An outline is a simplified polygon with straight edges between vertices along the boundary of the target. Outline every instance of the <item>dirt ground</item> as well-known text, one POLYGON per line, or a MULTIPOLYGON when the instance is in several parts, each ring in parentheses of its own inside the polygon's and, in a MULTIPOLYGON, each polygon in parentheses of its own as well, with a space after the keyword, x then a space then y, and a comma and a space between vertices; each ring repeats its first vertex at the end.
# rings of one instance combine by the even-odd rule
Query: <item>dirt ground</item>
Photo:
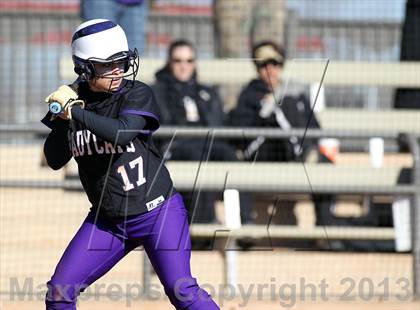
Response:
MULTIPOLYGON (((236 277, 243 290, 253 289, 253 296, 248 300, 239 297, 234 300, 220 298, 210 291, 222 309, 263 309, 328 310, 332 309, 401 310, 420 310, 420 302, 407 301, 405 284, 411 289, 412 265, 412 258, 411 254, 373 253, 302 252, 288 249, 240 252, 236 256, 236 277), (316 286, 315 300, 301 296, 312 285, 316 286), (324 279, 328 285, 327 295, 328 301, 324 301, 319 286, 324 279), (346 301, 331 296, 343 297, 349 289, 356 296, 354 300, 346 301), (295 299, 288 299, 287 295, 293 285, 297 285, 293 295, 295 299), (265 291, 257 299, 258 285, 265 291), (285 295, 280 294, 281 289, 285 295)), ((65 247, 84 218, 90 205, 82 192, 65 191, 58 189, 36 189, 0 188, 0 310, 25 310, 44 309, 43 295, 41 292, 31 301, 27 295, 22 300, 10 295, 13 280, 22 288, 26 280, 30 280, 35 288, 47 282, 65 247)), ((7 180, 61 180, 64 172, 56 172, 40 167, 40 146, 23 145, 10 147, 0 147, 0 180, 7 180)), ((194 275, 207 290, 220 287, 225 281, 224 253, 213 251, 192 252, 192 270, 194 275)), ((158 301, 132 300, 128 308, 126 299, 120 297, 116 302, 107 294, 101 295, 98 301, 93 298, 79 301, 79 309, 85 310, 150 309, 158 310, 173 309, 158 288, 160 298, 158 301)), ((132 283, 142 283, 143 264, 144 252, 136 251, 128 256, 98 282, 109 287, 115 283, 125 288, 132 283)), ((156 276, 152 275, 152 284, 160 288, 159 282, 156 276)), ((307 208, 301 208, 302 218, 308 218, 307 208)), ((304 226, 310 226, 313 220, 307 220, 304 226)), ((344 163, 351 160, 347 158, 341 158, 344 163)), ((242 296, 237 286, 237 296, 242 296)))

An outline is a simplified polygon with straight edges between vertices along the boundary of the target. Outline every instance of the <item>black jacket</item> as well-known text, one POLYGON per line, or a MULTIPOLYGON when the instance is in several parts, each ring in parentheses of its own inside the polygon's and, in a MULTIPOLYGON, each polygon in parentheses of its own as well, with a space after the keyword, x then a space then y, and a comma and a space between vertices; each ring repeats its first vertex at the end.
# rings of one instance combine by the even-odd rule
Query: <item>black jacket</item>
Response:
MULTIPOLYGON (((264 117, 260 116, 262 105, 261 101, 270 91, 261 79, 254 79, 241 92, 238 100, 237 107, 230 113, 230 118, 232 126, 249 127, 267 127, 276 128, 280 127, 279 123, 274 112, 264 117)), ((245 152, 245 156, 252 159, 256 156, 256 160, 265 161, 295 161, 305 157, 312 150, 317 148, 317 141, 313 139, 305 139, 303 140, 299 139, 293 141, 287 140, 266 140, 258 147, 250 147, 251 141, 248 141, 242 146, 245 152), (302 153, 297 152, 302 143, 302 153), (259 155, 255 155, 257 149, 259 155)), ((319 128, 319 124, 311 110, 310 102, 303 86, 298 83, 287 83, 287 90, 282 90, 275 100, 277 107, 280 107, 291 128, 319 128)))
MULTIPOLYGON (((401 48, 400 57, 401 61, 420 61, 420 50, 419 46, 420 38, 420 0, 407 0, 406 4, 405 17, 402 33, 401 48)), ((420 88, 399 88, 396 93, 394 105, 395 108, 406 109, 420 109, 420 88)))
POLYGON ((222 103, 220 97, 214 88, 198 83, 195 74, 189 82, 180 82, 172 75, 168 68, 165 67, 156 73, 156 83, 152 86, 161 114, 161 123, 167 125, 190 126, 198 126, 213 127, 222 126, 224 121, 224 114, 222 108, 222 103), (198 111, 199 117, 198 121, 191 122, 187 120, 186 113, 183 100, 186 96, 190 97, 195 103, 198 111))
MULTIPOLYGON (((166 67, 156 73, 156 83, 152 86, 160 111, 161 119, 161 123, 165 125, 214 127, 223 126, 225 119, 225 115, 222 109, 222 102, 219 95, 214 88, 198 83, 195 73, 191 80, 187 82, 179 82, 170 72, 166 67), (198 116, 196 120, 192 121, 188 119, 185 104, 185 97, 189 97, 194 102, 198 116)), ((168 150, 169 140, 159 141, 159 146, 166 159, 183 160, 200 160, 208 158, 209 160, 228 161, 236 160, 235 149, 223 140, 218 139, 210 143, 210 140, 205 138, 177 138, 171 144, 171 149, 168 150)))

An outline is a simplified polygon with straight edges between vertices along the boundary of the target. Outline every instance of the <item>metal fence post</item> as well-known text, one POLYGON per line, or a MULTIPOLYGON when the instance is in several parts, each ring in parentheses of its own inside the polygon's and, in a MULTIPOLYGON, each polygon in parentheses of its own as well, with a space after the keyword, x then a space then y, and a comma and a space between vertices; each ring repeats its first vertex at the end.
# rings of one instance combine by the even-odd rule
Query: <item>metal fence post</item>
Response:
POLYGON ((417 189, 413 196, 411 207, 411 225, 412 235, 413 273, 413 287, 412 285, 414 299, 420 299, 420 144, 420 136, 410 135, 408 139, 410 149, 413 156, 413 162, 414 160, 412 175, 412 183, 415 184, 417 189))

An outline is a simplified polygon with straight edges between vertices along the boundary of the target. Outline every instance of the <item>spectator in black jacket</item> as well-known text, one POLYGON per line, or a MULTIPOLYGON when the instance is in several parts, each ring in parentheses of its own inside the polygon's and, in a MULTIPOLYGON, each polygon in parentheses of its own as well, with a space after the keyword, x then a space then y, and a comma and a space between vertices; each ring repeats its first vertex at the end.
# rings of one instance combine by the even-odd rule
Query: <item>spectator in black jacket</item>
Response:
MULTIPOLYGON (((165 66, 156 73, 156 82, 153 88, 158 104, 161 110, 161 123, 165 125, 213 127, 223 126, 225 115, 222 108, 222 102, 219 95, 215 89, 198 82, 197 77, 195 49, 191 43, 185 40, 179 40, 172 43, 169 48, 167 62, 165 66)), ((215 140, 210 144, 210 139, 202 138, 177 138, 173 142, 167 154, 167 159, 180 160, 192 160, 197 161, 206 160, 208 151, 209 160, 222 161, 233 161, 237 160, 235 149, 225 141, 215 140), (208 149, 211 144, 211 150, 208 149)), ((193 222, 213 222, 215 218, 214 203, 219 194, 214 193, 202 192, 199 196, 193 222)), ((241 197, 242 221, 250 222, 250 215, 249 210, 245 210, 247 202, 241 197)), ((191 213, 196 201, 196 197, 192 194, 186 199, 191 213)), ((166 151, 169 140, 163 144, 162 150, 166 151)))
POLYGON ((214 88, 202 84, 197 81, 195 51, 193 46, 187 41, 183 40, 179 40, 172 43, 169 48, 167 64, 156 73, 156 82, 154 86, 155 94, 162 111, 162 121, 167 124, 173 125, 190 126, 204 126, 215 127, 223 125, 224 114, 222 108, 222 102, 218 94, 214 88))
MULTIPOLYGON (((286 83, 280 76, 285 58, 283 48, 270 41, 264 41, 253 47, 252 57, 258 73, 258 78, 254 79, 244 88, 240 94, 236 109, 230 113, 233 126, 254 127, 279 127, 285 130, 293 128, 320 128, 316 118, 312 113, 308 97, 308 89, 302 84, 291 82, 286 83)), ((317 142, 312 139, 305 139, 302 151, 300 150, 301 140, 293 136, 288 140, 266 140, 262 136, 247 145, 244 149, 244 157, 250 159, 257 156, 256 160, 263 161, 294 161, 307 158, 311 151, 317 150, 317 142)))
MULTIPOLYGON (((312 111, 308 96, 309 91, 304 85, 291 81, 283 81, 281 74, 285 60, 285 54, 282 47, 271 41, 263 41, 254 46, 252 52, 252 58, 258 73, 258 78, 254 79, 241 91, 236 108, 230 113, 232 125, 243 127, 261 127, 280 128, 284 130, 311 128, 320 128, 318 121, 312 111)), ((328 161, 325 157, 319 154, 317 140, 305 138, 303 142, 301 138, 293 136, 286 140, 270 139, 261 136, 251 141, 246 141, 241 148, 243 158, 248 160, 289 162, 294 161, 328 161)), ((333 198, 329 195, 314 195, 317 225, 331 224, 331 215, 329 208, 333 198)), ((282 206, 278 213, 280 223, 293 224, 297 221, 293 213, 293 204, 289 204, 289 208, 282 206), (281 212, 285 212, 282 217, 281 212)))

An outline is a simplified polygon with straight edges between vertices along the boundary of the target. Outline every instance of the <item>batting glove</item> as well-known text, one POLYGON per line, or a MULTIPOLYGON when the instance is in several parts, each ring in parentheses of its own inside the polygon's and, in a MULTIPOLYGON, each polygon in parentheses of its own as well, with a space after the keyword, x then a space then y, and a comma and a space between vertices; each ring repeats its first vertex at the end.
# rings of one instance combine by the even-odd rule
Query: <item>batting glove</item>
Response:
POLYGON ((50 104, 54 102, 61 104, 61 112, 57 115, 64 119, 71 119, 71 108, 76 105, 81 106, 79 107, 84 108, 84 100, 78 100, 78 94, 70 87, 66 85, 62 85, 55 91, 46 97, 45 100, 46 103, 50 104))

